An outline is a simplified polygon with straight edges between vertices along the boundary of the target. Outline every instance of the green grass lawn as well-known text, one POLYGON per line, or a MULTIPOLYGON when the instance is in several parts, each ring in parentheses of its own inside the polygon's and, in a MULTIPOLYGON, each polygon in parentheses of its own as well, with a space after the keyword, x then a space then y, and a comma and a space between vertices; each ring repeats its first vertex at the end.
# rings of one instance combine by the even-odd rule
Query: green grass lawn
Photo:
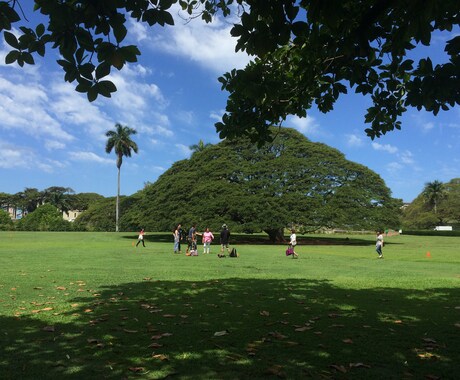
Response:
POLYGON ((135 247, 136 233, 62 233, 0 232, 0 379, 271 379, 456 379, 460 371, 460 238, 444 237, 395 236, 386 238, 383 261, 374 251, 374 236, 305 236, 296 250, 301 257, 297 260, 285 257, 285 246, 264 244, 259 238, 242 237, 236 246, 240 254, 238 259, 216 257, 218 245, 212 245, 213 254, 194 257, 173 254, 169 234, 146 234, 146 247, 135 247))

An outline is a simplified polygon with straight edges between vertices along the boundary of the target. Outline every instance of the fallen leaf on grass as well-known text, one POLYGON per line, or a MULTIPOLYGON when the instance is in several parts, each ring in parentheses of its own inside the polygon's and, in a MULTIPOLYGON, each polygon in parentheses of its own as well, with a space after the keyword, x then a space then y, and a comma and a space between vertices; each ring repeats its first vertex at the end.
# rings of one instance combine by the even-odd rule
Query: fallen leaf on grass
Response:
POLYGON ((137 373, 142 372, 146 371, 145 370, 145 368, 143 367, 131 367, 130 366, 129 371, 137 373))
POLYGON ((364 363, 359 362, 357 363, 349 363, 349 367, 352 368, 371 368, 371 366, 369 365, 364 364, 364 363))
POLYGON ((152 358, 158 359, 162 361, 167 361, 169 360, 168 356, 167 356, 163 354, 154 354, 156 355, 152 355, 152 358))
POLYGON ((176 316, 172 314, 163 314, 163 317, 166 318, 175 318, 176 316))
POLYGON ((47 307, 40 310, 43 311, 50 311, 54 309, 51 307, 47 307))
POLYGON ((460 323, 456 323, 454 326, 458 328, 460 328, 460 323))
POLYGON ((268 316, 271 314, 269 312, 264 310, 265 311, 261 311, 258 313, 262 316, 268 316))
POLYGON ((133 334, 138 333, 138 330, 123 329, 124 332, 126 333, 133 334))
POLYGON ((342 365, 330 365, 329 367, 334 369, 342 373, 347 373, 347 372, 346 368, 342 365))
POLYGON ((266 374, 276 376, 280 378, 285 378, 286 376, 286 375, 283 371, 283 367, 280 365, 275 365, 271 367, 270 367, 266 370, 266 374))
POLYGON ((163 345, 158 343, 153 343, 147 347, 152 348, 159 348, 163 347, 163 345))
POLYGON ((221 336, 228 335, 229 333, 229 331, 228 330, 224 330, 222 331, 218 331, 214 333, 214 336, 218 337, 221 336))
POLYGON ((285 339, 288 337, 276 331, 274 332, 270 332, 267 334, 277 339, 285 339))
POLYGON ((94 311, 91 309, 85 309, 84 312, 86 313, 90 313, 94 311))
POLYGON ((313 328, 308 326, 305 326, 297 328, 296 327, 295 331, 300 332, 306 331, 311 329, 313 328))
POLYGON ((47 326, 43 327, 42 331, 49 332, 55 332, 55 326, 47 326))
POLYGON ((55 288, 58 290, 66 290, 66 287, 62 286, 59 286, 55 288))
POLYGON ((353 344, 353 340, 351 339, 343 339, 342 342, 348 344, 353 344))

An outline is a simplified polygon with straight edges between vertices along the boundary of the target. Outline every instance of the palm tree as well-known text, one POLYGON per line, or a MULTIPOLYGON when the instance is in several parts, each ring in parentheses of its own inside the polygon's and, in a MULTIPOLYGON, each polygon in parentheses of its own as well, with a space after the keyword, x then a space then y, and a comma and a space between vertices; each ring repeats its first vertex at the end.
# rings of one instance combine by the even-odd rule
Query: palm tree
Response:
POLYGON ((209 143, 205 143, 200 139, 198 143, 198 144, 191 145, 189 148, 193 151, 193 153, 199 152, 203 151, 206 147, 212 145, 209 143))
POLYGON ((437 214, 437 207, 438 203, 446 194, 445 186, 441 181, 435 180, 436 181, 426 183, 422 194, 424 195, 425 201, 433 205, 434 213, 437 214))
POLYGON ((131 140, 130 136, 136 134, 137 131, 127 126, 123 126, 118 123, 115 126, 115 130, 110 130, 105 133, 108 138, 106 145, 106 153, 111 153, 113 148, 117 156, 117 160, 116 164, 118 169, 118 185, 116 203, 116 232, 120 231, 119 230, 118 226, 119 214, 119 207, 120 185, 120 170, 122 163, 123 157, 131 157, 131 153, 133 150, 136 154, 138 151, 138 147, 136 143, 132 140, 131 140))

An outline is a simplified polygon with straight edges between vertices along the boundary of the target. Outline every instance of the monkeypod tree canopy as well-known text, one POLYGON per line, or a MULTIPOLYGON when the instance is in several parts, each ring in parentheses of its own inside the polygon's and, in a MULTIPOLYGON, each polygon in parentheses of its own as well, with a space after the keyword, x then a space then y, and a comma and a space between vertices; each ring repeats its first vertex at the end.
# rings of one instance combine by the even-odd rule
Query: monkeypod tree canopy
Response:
POLYGON ((187 226, 196 223, 199 231, 209 227, 216 232, 224 222, 235 232, 256 232, 265 231, 273 241, 282 239, 284 228, 294 226, 301 231, 311 231, 322 227, 356 229, 373 229, 387 227, 398 227, 399 201, 392 198, 391 193, 380 176, 364 166, 347 160, 341 152, 324 144, 312 142, 294 129, 281 128, 273 143, 260 147, 254 146, 248 137, 230 141, 226 140, 216 145, 207 146, 204 150, 194 153, 190 159, 177 162, 154 183, 147 186, 134 196, 137 200, 125 215, 122 221, 123 228, 133 228, 140 225, 156 231, 171 230, 177 222, 187 226))

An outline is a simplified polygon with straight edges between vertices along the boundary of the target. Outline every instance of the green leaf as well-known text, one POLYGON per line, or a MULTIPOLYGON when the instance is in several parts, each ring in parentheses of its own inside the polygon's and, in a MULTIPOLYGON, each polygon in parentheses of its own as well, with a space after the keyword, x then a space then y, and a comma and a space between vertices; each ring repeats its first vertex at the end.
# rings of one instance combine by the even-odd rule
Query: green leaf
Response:
POLYGON ((4 34, 5 41, 12 47, 16 49, 20 49, 19 41, 18 40, 15 35, 7 31, 5 31, 4 34))
POLYGON ((117 24, 116 27, 113 27, 113 32, 116 39, 117 43, 121 43, 123 41, 127 34, 127 28, 123 25, 125 24, 117 24))
POLYGON ((103 81, 98 82, 96 86, 98 91, 100 95, 110 98, 112 93, 117 91, 117 90, 116 86, 110 81, 107 80, 103 81))
POLYGON ((38 37, 41 37, 45 32, 45 26, 42 24, 38 24, 40 25, 37 25, 36 29, 36 33, 38 37))
POLYGON ((96 86, 92 86, 87 93, 87 97, 90 102, 92 102, 97 99, 98 93, 97 88, 96 86))
POLYGON ((96 73, 95 71, 96 77, 97 81, 98 80, 110 74, 111 66, 111 65, 106 62, 102 62, 96 69, 96 73))
POLYGON ((15 62, 18 58, 20 54, 21 53, 17 50, 13 50, 8 53, 5 58, 5 63, 7 64, 11 64, 15 62))
POLYGON ((24 62, 28 64, 33 65, 35 64, 32 54, 31 54, 27 52, 23 52, 22 51, 21 56, 24 62))

